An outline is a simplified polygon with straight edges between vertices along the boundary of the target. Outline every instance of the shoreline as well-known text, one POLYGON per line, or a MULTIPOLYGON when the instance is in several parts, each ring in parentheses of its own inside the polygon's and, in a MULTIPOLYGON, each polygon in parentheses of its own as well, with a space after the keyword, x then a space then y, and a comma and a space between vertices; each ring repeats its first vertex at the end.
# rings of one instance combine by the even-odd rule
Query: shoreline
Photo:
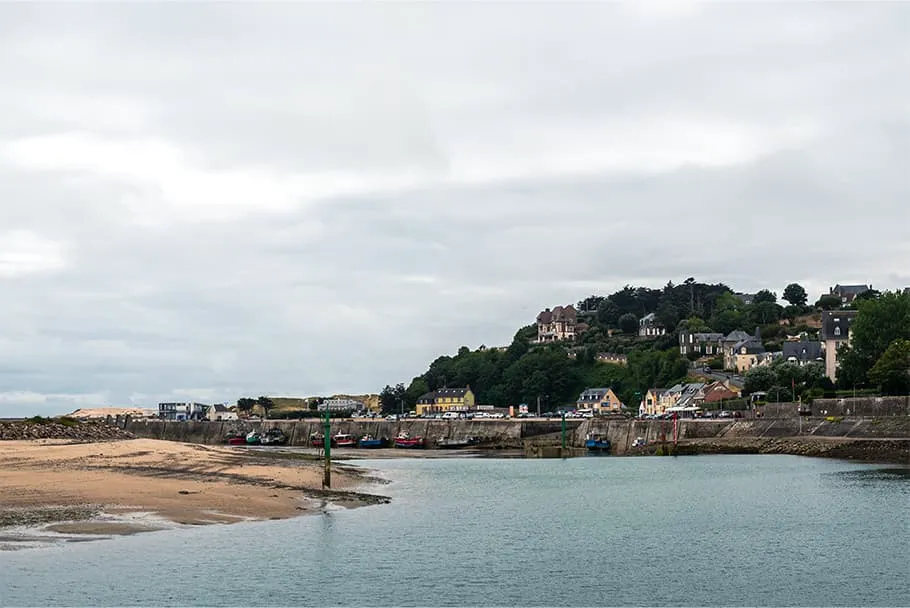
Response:
POLYGON ((25 440, 0 442, 0 550, 10 544, 86 540, 186 526, 288 518, 321 512, 329 507, 352 508, 389 502, 390 498, 362 491, 383 482, 367 470, 341 464, 333 466, 333 489, 322 489, 322 467, 307 456, 282 455, 148 439, 129 439, 109 441, 25 440))

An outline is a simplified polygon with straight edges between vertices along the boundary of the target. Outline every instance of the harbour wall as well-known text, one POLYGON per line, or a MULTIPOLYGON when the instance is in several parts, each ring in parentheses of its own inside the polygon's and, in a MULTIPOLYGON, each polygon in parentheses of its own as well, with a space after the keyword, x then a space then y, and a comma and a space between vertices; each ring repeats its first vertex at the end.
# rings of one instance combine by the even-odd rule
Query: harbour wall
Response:
MULTIPOLYGON (((561 441, 561 420, 478 420, 439 420, 407 419, 399 421, 371 420, 332 420, 332 433, 348 433, 358 437, 367 434, 377 437, 393 438, 403 431, 413 436, 423 436, 428 447, 433 447, 438 439, 463 439, 474 437, 480 441, 477 447, 491 449, 524 449, 529 446, 559 445, 561 441)), ((910 438, 910 417, 895 416, 875 418, 827 416, 780 418, 680 420, 677 424, 677 439, 682 440, 697 439, 774 438, 808 436, 860 439, 910 438)), ((279 428, 289 437, 288 446, 306 446, 311 433, 323 433, 321 420, 285 421, 281 420, 214 422, 147 420, 120 420, 115 424, 140 437, 214 445, 223 443, 228 432, 263 431, 270 428, 279 428)), ((586 420, 567 420, 567 445, 582 447, 588 433, 597 433, 611 440, 614 453, 621 454, 629 450, 636 438, 641 437, 650 443, 674 440, 674 422, 669 420, 594 419, 586 420)))

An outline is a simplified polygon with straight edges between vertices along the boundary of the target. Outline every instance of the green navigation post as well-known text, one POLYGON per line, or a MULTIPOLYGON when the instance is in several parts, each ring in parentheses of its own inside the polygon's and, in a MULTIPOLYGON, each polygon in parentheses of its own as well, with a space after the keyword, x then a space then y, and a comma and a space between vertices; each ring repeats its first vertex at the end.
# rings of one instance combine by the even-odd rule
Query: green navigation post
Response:
POLYGON ((566 454, 566 414, 564 410, 562 413, 562 433, 561 454, 564 458, 566 454))
POLYGON ((331 488, 331 468, 330 464, 331 444, 331 437, 330 433, 331 429, 331 425, 329 415, 329 408, 326 404, 325 410, 323 443, 325 460, 324 463, 324 471, 323 488, 331 488))

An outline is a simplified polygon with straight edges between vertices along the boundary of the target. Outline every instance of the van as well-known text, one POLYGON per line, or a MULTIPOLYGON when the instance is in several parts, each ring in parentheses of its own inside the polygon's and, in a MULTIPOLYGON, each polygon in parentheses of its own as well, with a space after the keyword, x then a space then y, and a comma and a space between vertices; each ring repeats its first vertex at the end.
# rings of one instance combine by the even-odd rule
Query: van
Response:
POLYGON ((442 419, 451 420, 456 420, 460 418, 461 416, 459 413, 455 412, 446 412, 442 415, 442 419))

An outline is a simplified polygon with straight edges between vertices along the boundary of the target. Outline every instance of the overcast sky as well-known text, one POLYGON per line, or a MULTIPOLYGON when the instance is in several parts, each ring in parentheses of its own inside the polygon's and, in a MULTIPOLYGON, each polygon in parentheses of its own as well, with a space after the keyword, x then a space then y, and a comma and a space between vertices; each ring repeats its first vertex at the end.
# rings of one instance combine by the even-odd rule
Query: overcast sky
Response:
POLYGON ((680 1, 669 4, 470 3, 280 4, 0 4, 0 416, 62 413, 86 405, 154 405, 161 400, 233 401, 242 396, 372 392, 422 373, 433 358, 467 346, 504 344, 540 310, 632 284, 656 287, 691 276, 748 291, 802 282, 813 299, 834 283, 870 282, 881 290, 910 284, 910 3, 777 3, 699 6, 680 1))

